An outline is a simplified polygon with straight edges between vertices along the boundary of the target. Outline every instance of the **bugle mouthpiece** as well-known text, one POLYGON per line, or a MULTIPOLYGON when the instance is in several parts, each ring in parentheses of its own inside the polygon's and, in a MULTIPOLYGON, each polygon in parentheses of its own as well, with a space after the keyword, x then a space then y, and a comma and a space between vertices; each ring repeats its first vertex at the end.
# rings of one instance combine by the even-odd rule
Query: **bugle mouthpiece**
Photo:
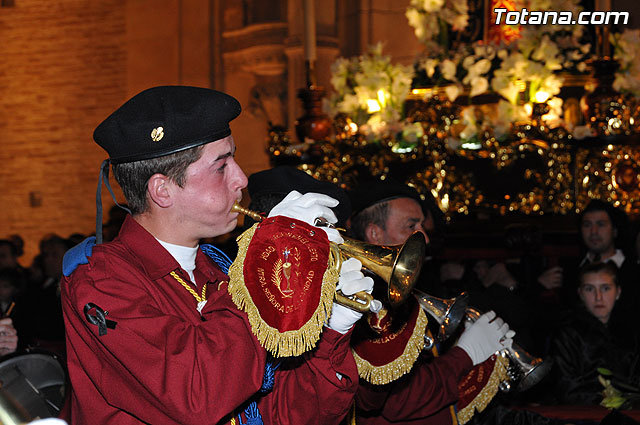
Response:
POLYGON ((256 212, 243 207, 239 204, 236 201, 231 208, 231 212, 236 212, 240 214, 242 214, 249 217, 255 221, 260 222, 265 218, 256 212))

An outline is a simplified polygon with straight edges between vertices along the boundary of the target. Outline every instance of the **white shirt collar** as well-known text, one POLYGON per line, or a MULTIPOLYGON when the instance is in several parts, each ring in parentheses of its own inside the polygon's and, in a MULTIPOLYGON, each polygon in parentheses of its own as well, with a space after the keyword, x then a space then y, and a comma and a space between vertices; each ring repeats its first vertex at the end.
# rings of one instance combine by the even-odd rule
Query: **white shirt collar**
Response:
MULTIPOLYGON (((601 258, 601 261, 606 261, 610 260, 614 262, 619 269, 621 267, 625 259, 625 257, 623 253, 620 249, 616 249, 615 254, 607 258, 601 258)), ((593 262, 594 255, 589 251, 585 256, 580 264, 580 266, 593 262)))
POLYGON ((193 274, 193 270, 195 270, 195 261, 198 249, 198 247, 187 247, 173 244, 162 241, 156 238, 161 245, 170 253, 179 264, 189 275, 192 281, 192 282, 196 282, 193 274))

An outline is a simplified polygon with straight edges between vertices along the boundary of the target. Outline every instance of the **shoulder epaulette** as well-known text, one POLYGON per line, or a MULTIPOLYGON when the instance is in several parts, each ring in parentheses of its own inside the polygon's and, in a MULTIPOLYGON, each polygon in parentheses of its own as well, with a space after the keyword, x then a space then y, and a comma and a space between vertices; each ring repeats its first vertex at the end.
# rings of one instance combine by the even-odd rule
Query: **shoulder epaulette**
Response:
POLYGON ((63 275, 67 277, 71 275, 80 264, 88 264, 88 259, 92 254, 92 249, 96 242, 96 237, 92 236, 85 239, 84 241, 70 249, 66 252, 63 258, 63 275))

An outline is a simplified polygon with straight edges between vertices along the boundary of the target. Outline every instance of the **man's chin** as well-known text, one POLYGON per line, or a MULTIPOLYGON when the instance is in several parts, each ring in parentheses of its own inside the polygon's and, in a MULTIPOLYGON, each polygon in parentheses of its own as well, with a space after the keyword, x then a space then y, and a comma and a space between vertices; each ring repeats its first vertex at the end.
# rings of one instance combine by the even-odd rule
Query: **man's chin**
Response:
POLYGON ((236 217, 235 217, 228 222, 227 226, 227 230, 225 233, 231 232, 233 230, 237 227, 238 222, 238 218, 236 217))

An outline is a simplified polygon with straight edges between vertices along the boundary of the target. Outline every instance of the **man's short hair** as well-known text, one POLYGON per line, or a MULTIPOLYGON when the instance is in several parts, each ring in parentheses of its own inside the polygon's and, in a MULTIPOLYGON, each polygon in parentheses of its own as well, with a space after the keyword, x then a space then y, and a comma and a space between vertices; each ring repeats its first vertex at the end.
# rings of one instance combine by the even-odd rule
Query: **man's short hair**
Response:
POLYGON ((606 202, 596 199, 592 199, 582 212, 580 219, 581 223, 585 214, 590 212, 601 211, 605 212, 608 216, 613 226, 617 228, 620 217, 620 212, 612 205, 606 202))
POLYGON ((184 186, 186 179, 186 170, 190 164, 194 163, 202 156, 203 144, 189 149, 177 152, 173 154, 145 160, 115 164, 113 164, 113 171, 114 177, 120 186, 127 201, 129 207, 133 215, 140 214, 148 210, 147 185, 150 178, 155 174, 163 174, 180 187, 184 186))
POLYGON ((579 216, 579 227, 581 227, 585 214, 597 211, 602 211, 607 214, 612 224, 612 226, 616 231, 614 243, 615 247, 620 249, 626 254, 632 252, 634 247, 632 245, 634 241, 631 240, 631 234, 629 230, 629 219, 626 213, 607 202, 597 199, 592 199, 579 216))
POLYGON ((583 279, 586 274, 597 273, 604 273, 612 277, 614 282, 616 286, 619 286, 618 281, 618 273, 619 269, 614 262, 609 260, 604 262, 587 263, 579 269, 578 276, 578 287, 582 285, 583 279))
POLYGON ((18 254, 17 248, 14 243, 7 239, 0 239, 0 246, 6 246, 8 247, 12 257, 17 257, 17 252, 18 254))
POLYGON ((51 233, 46 235, 40 240, 39 247, 41 252, 46 250, 47 248, 58 245, 64 248, 65 250, 71 248, 71 244, 69 240, 62 237, 55 233, 51 233))
POLYGON ((389 205, 390 201, 385 201, 371 206, 359 212, 359 213, 352 217, 350 229, 351 235, 356 239, 361 240, 365 240, 366 236, 365 232, 368 225, 375 224, 379 226, 385 231, 386 224, 389 214, 389 205))

